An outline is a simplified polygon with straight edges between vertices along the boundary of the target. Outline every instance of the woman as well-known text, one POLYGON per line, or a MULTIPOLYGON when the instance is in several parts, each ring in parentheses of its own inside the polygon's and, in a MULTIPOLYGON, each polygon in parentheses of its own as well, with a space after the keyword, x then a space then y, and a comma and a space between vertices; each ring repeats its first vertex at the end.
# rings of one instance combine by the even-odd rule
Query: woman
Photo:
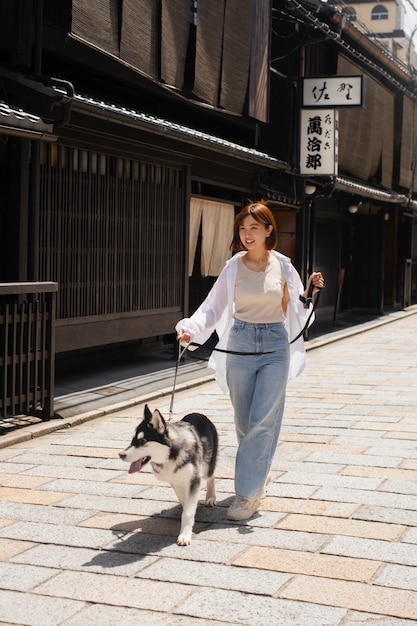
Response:
POLYGON ((238 448, 235 466, 235 497, 227 513, 228 520, 243 520, 249 518, 258 510, 278 442, 284 408, 287 381, 290 376, 299 375, 305 367, 305 349, 302 335, 293 343, 288 343, 302 331, 309 317, 307 294, 311 281, 314 286, 313 295, 325 285, 321 272, 312 273, 305 291, 298 274, 288 258, 274 250, 277 244, 277 232, 274 217, 264 204, 256 203, 244 207, 235 219, 232 247, 232 251, 238 253, 228 261, 206 299, 191 317, 181 320, 176 327, 178 340, 184 345, 194 340, 203 344, 215 328, 219 336, 218 348, 232 351, 226 355, 215 351, 208 365, 216 369, 216 377, 224 392, 229 391, 234 411, 238 448))

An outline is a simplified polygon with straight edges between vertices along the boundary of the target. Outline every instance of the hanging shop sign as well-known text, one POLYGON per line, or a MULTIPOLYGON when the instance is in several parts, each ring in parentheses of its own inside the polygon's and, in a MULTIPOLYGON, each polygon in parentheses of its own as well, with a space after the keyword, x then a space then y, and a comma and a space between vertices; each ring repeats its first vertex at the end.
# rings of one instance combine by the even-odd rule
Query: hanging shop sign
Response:
POLYGON ((301 109, 300 147, 300 174, 314 176, 320 175, 327 176, 333 176, 337 175, 337 128, 338 110, 329 108, 331 109, 301 109))
POLYGON ((300 175, 310 175, 337 176, 338 160, 337 140, 338 134, 338 107, 360 107, 364 105, 364 90, 365 84, 364 75, 350 76, 302 78, 302 96, 300 130, 300 144, 299 148, 300 160, 300 175))
POLYGON ((363 106, 364 102, 364 76, 357 76, 345 76, 327 77, 303 78, 302 99, 302 107, 320 107, 359 106, 363 106))

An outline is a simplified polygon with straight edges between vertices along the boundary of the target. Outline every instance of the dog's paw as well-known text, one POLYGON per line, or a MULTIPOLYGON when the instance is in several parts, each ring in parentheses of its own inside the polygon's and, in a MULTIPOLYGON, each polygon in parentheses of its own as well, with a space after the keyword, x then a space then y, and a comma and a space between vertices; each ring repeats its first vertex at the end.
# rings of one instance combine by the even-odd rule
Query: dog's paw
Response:
POLYGON ((191 534, 189 535, 185 533, 183 533, 179 535, 177 539, 177 544, 180 546, 186 546, 190 545, 191 541, 191 534))
POLYGON ((207 498, 205 502, 205 506, 208 507, 215 507, 217 503, 215 498, 213 497, 209 498, 207 498))

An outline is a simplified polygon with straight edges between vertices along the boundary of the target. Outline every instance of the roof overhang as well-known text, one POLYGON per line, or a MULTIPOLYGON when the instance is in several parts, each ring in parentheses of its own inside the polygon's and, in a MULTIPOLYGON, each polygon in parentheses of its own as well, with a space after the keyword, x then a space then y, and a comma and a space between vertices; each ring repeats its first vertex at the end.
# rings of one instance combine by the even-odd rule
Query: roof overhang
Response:
MULTIPOLYGON (((172 138, 248 161, 267 168, 284 171, 296 175, 294 169, 287 163, 260 151, 240 145, 212 135, 141 112, 125 108, 118 105, 102 102, 89 97, 76 94, 74 98, 74 109, 81 111, 86 114, 135 127, 160 135, 172 138)), ((404 194, 382 189, 344 176, 336 176, 334 183, 334 189, 373 199, 381 202, 399 205, 417 212, 417 201, 413 200, 404 194)))
POLYGON ((2 92, 7 94, 7 105, 18 110, 29 111, 33 116, 42 119, 47 125, 52 124, 54 131, 69 121, 74 92, 74 88, 72 84, 65 80, 44 76, 40 76, 36 78, 17 73, 0 66, 0 77, 2 92))
POLYGON ((260 166, 278 170, 293 171, 289 164, 263 152, 224 139, 213 135, 142 112, 125 108, 119 105, 111 104, 88 97, 77 94, 74 97, 73 109, 85 114, 137 128, 161 136, 165 136, 176 140, 247 161, 260 166))
MULTIPOLYGON (((149 114, 125 108, 118 105, 102 102, 89 97, 75 94, 73 103, 74 109, 88 115, 133 127, 163 136, 168 136, 175 139, 217 152, 245 160, 260 166, 296 174, 289 164, 263 152, 178 124, 166 120, 149 114)), ((58 136, 53 134, 54 125, 46 122, 37 116, 0 101, 0 134, 10 135, 47 141, 57 141, 58 136)), ((382 189, 347 177, 338 175, 334 178, 333 186, 334 190, 342 191, 382 202, 405 207, 413 212, 417 212, 417 202, 404 194, 382 189)))
POLYGON ((359 182, 344 176, 336 176, 335 189, 348 192, 357 195, 366 197, 378 201, 386 203, 398 204, 401 205, 408 204, 409 200, 405 194, 397 193, 393 191, 387 191, 374 186, 359 182))
POLYGON ((0 101, 0 134, 16 136, 32 139, 40 139, 48 141, 57 141, 57 136, 53 134, 53 124, 46 123, 39 117, 26 112, 16 107, 11 106, 4 102, 0 101))
POLYGON ((344 176, 337 176, 335 182, 335 189, 341 191, 347 192, 370 199, 384 203, 393 204, 404 207, 413 211, 417 211, 417 202, 405 194, 387 190, 384 190, 374 186, 359 182, 344 176))

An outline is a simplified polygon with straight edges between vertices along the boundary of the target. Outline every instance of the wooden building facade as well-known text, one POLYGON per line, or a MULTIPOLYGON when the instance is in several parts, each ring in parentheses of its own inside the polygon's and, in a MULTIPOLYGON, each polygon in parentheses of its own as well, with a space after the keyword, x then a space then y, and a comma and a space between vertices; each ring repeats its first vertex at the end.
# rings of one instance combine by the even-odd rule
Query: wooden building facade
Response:
POLYGON ((338 11, 319 2, 266 0, 61 0, 18 0, 0 3, 0 203, 0 281, 56 281, 59 285, 57 297, 56 350, 59 354, 133 342, 151 343, 173 334, 175 322, 198 305, 229 254, 226 233, 235 213, 247 200, 264 199, 275 213, 280 234, 279 249, 292 258, 303 277, 314 268, 322 269, 328 281, 321 303, 322 315, 358 307, 378 311, 416 302, 416 181, 414 175, 415 142, 412 133, 416 109, 411 76, 350 25, 342 23, 338 11), (340 112, 339 147, 339 175, 331 179, 299 175, 298 146, 301 77, 338 75, 366 73, 367 99, 365 108, 340 112), (306 183, 315 189, 311 196, 306 195, 306 183))

